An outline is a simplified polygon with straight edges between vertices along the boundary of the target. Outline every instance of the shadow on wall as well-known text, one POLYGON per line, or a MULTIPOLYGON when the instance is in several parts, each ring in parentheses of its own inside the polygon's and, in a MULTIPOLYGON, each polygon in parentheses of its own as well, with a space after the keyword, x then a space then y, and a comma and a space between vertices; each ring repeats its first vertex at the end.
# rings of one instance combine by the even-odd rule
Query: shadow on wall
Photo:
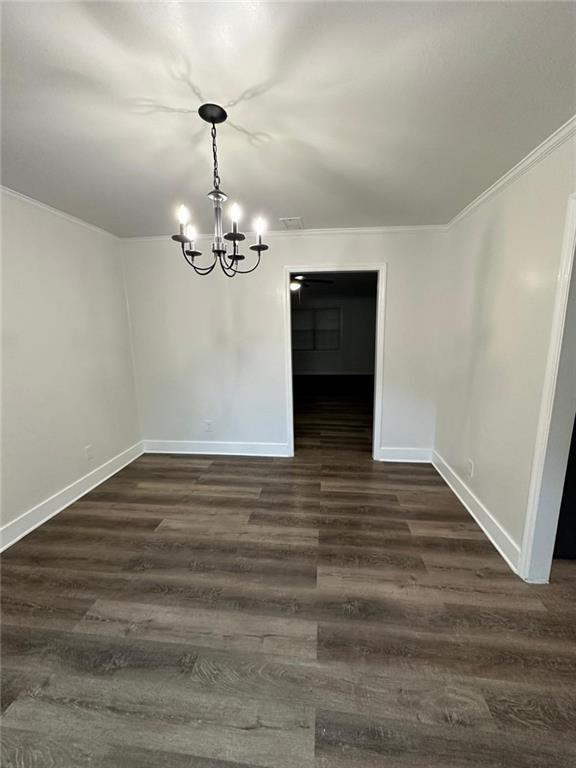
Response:
POLYGON ((455 244, 454 262, 451 268, 455 273, 461 270, 461 277, 454 279, 461 285, 465 285, 467 289, 458 291, 453 306, 454 326, 459 331, 454 336, 447 359, 448 368, 452 369, 452 380, 459 383, 457 387, 451 386, 450 407, 454 414, 454 419, 460 426, 458 439, 452 449, 454 454, 449 458, 455 469, 462 478, 469 478, 469 470, 464 458, 468 456, 474 459, 474 438, 480 425, 473 407, 480 389, 479 381, 486 358, 490 355, 489 344, 490 333, 486 318, 497 286, 496 273, 497 269, 494 259, 494 244, 497 240, 498 224, 497 219, 476 236, 474 251, 468 254, 469 258, 465 260, 459 258, 461 247, 460 241, 455 244), (469 263, 474 265, 473 270, 466 270, 469 263))
POLYGON ((490 304, 496 301, 499 284, 493 244, 498 238, 498 219, 496 218, 483 232, 478 241, 477 252, 473 261, 475 268, 471 275, 472 296, 470 318, 470 342, 466 347, 468 354, 465 386, 468 396, 464 411, 468 416, 465 433, 465 455, 473 452, 472 439, 482 427, 478 417, 482 410, 472 408, 481 390, 479 380, 482 375, 482 369, 491 356, 490 344, 491 336, 487 318, 490 314, 490 304))

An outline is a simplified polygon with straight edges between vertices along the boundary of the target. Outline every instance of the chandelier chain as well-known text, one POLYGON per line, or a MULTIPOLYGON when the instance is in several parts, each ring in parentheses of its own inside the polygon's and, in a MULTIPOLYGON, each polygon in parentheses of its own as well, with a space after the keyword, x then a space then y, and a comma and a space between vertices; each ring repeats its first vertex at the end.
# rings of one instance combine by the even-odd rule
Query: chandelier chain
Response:
POLYGON ((211 132, 212 139, 213 159, 213 175, 214 189, 219 191, 220 187, 220 179, 218 165, 217 149, 216 136, 216 127, 213 122, 211 132))

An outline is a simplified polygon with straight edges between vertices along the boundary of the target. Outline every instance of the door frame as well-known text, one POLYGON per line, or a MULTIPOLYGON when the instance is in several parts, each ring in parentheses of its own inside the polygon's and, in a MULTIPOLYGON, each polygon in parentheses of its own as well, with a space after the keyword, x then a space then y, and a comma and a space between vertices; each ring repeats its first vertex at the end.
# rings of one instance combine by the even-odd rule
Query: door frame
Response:
POLYGON ((283 274, 284 288, 284 334, 287 422, 288 448, 288 456, 294 456, 293 376, 292 365, 291 308, 291 293, 289 285, 291 274, 329 272, 376 272, 377 286, 374 380, 373 433, 372 450, 372 459, 379 460, 380 456, 382 425, 383 382, 385 314, 387 265, 383 264, 339 265, 341 264, 323 265, 308 264, 284 266, 283 274))
POLYGON ((564 343, 573 343, 576 330, 566 328, 566 318, 571 285, 576 276, 573 268, 576 248, 576 194, 572 194, 569 198, 567 207, 561 257, 557 283, 551 332, 542 393, 533 461, 532 465, 526 517, 518 572, 523 579, 532 583, 547 583, 549 579, 562 497, 563 485, 568 459, 569 447, 573 421, 569 425, 553 423, 557 398, 565 399, 567 391, 576 383, 558 378, 564 343), (567 428, 570 434, 567 441, 564 433, 567 428))

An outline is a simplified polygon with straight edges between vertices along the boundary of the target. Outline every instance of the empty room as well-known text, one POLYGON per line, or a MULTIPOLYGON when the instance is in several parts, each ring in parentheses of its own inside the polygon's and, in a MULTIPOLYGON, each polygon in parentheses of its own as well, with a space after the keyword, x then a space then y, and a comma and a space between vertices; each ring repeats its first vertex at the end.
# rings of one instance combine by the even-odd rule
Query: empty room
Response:
POLYGON ((2 503, 1 512, 0 764, 11 768, 575 768, 576 746, 576 2, 408 2, 6 2, 1 8, 2 503))

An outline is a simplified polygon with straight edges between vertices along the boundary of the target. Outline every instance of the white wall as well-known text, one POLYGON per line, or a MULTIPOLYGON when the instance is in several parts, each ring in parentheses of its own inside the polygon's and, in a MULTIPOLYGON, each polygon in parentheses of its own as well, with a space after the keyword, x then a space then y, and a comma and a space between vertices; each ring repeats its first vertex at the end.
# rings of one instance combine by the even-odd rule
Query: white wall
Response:
MULTIPOLYGON (((117 238, 9 193, 2 192, 3 346, 3 486, 2 525, 9 524, 8 541, 33 524, 30 517, 21 530, 13 521, 139 441, 139 428, 135 403, 133 373, 122 268, 117 238), (84 448, 93 445, 93 459, 87 460, 84 448)), ((53 512, 59 507, 57 500, 48 505, 53 512)), ((39 522, 48 507, 37 510, 39 522)))
POLYGON ((335 350, 293 350, 293 374, 312 374, 369 375, 374 374, 376 329, 376 296, 352 296, 348 295, 312 296, 306 295, 306 289, 301 289, 302 296, 293 297, 292 308, 339 308, 341 321, 340 346, 335 350))
POLYGON ((440 464, 474 495, 480 515, 487 515, 485 522, 513 565, 517 566, 526 516, 530 480, 562 247, 565 214, 569 195, 574 190, 575 138, 561 144, 516 179, 473 209, 449 229, 446 255, 442 320, 443 336, 440 358, 441 384, 439 388, 436 443, 440 464), (472 478, 466 465, 470 457, 475 464, 472 478))
POLYGON ((229 279, 215 271, 208 279, 197 276, 184 262, 176 246, 168 239, 135 239, 122 241, 132 322, 137 386, 144 439, 164 442, 165 449, 179 449, 172 441, 215 443, 222 449, 287 452, 288 440, 286 354, 284 312, 286 298, 285 265, 297 268, 362 264, 388 264, 384 340, 382 447, 402 450, 407 461, 430 449, 434 438, 437 282, 444 232, 424 229, 420 231, 271 234, 269 251, 263 255, 263 264, 254 274, 229 279), (212 432, 205 431, 205 420, 211 421, 212 432))

